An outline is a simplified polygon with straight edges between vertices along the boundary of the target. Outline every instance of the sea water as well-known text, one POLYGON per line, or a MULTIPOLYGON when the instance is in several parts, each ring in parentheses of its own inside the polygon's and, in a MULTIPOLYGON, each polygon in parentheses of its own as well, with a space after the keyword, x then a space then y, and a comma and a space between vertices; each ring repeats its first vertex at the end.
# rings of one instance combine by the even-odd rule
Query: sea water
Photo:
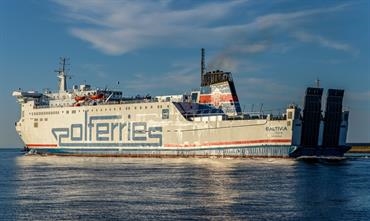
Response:
POLYGON ((0 149, 0 220, 7 220, 213 220, 370 220, 370 158, 359 156, 349 156, 345 161, 334 163, 317 162, 312 164, 291 159, 206 159, 184 158, 109 158, 87 157, 29 156, 24 156, 19 149, 0 149))

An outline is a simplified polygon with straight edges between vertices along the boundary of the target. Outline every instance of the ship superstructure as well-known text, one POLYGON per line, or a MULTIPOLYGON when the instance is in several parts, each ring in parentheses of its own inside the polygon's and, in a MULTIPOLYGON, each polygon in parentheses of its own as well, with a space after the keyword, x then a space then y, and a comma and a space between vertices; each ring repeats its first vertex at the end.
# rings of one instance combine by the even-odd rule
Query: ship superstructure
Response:
POLYGON ((194 90, 190 94, 151 96, 124 97, 121 91, 93 88, 89 85, 74 86, 69 90, 67 86, 68 76, 65 72, 65 60, 62 60, 62 68, 58 71, 59 87, 57 92, 16 91, 12 92, 21 106, 21 116, 16 125, 16 129, 28 150, 32 152, 67 155, 166 157, 187 157, 192 156, 205 157, 341 157, 349 148, 345 145, 348 125, 348 111, 342 111, 343 90, 328 89, 325 114, 321 110, 321 101, 323 89, 318 87, 307 88, 303 111, 296 105, 289 105, 283 114, 277 115, 258 113, 242 113, 231 73, 218 70, 206 72, 204 66, 204 52, 202 48, 201 71, 201 81, 199 90, 194 90))

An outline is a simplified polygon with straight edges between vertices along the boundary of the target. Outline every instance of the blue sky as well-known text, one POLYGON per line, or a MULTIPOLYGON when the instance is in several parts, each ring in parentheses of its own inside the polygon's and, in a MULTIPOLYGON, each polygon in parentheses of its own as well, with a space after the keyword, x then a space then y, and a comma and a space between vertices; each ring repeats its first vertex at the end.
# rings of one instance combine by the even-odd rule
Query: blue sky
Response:
POLYGON ((147 94, 155 95, 183 93, 199 86, 200 48, 206 48, 207 70, 220 69, 232 72, 243 109, 248 110, 263 103, 264 110, 284 109, 291 102, 302 105, 305 87, 314 85, 316 79, 320 78, 321 86, 325 88, 341 88, 346 90, 344 105, 350 109, 350 130, 348 136, 348 142, 370 142, 370 1, 303 1, 283 0, 271 1, 267 0, 207 1, 177 1, 173 0, 149 1, 140 0, 134 1, 63 0, 41 1, 0 0, 0 90, 1 94, 0 123, 0 147, 22 147, 21 143, 15 132, 14 123, 19 117, 18 106, 11 94, 13 90, 20 88, 30 90, 56 89, 57 85, 55 69, 58 69, 58 57, 65 56, 70 57, 70 85, 75 84, 88 83, 100 87, 120 88, 126 95, 147 94))

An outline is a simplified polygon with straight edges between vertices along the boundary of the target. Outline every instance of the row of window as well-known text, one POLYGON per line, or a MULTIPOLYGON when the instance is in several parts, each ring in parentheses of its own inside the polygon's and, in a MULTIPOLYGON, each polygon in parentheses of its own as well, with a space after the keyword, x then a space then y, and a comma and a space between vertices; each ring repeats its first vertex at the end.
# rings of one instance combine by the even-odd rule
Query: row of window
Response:
MULTIPOLYGON (((169 119, 169 109, 162 109, 162 119, 169 119)), ((37 123, 39 121, 48 121, 48 118, 35 118, 32 120, 37 123)), ((127 117, 129 119, 131 119, 131 114, 128 114, 127 117)), ((72 113, 75 113, 75 110, 73 110, 72 113)), ((69 112, 67 111, 66 111, 67 113, 69 112)))
MULTIPOLYGON (((69 114, 70 112, 73 114, 83 111, 83 112, 86 110, 73 110, 71 111, 68 110, 64 111, 50 111, 36 112, 32 112, 29 114, 33 116, 36 115, 46 115, 61 114, 59 113, 65 114, 63 113, 69 114)), ((118 108, 100 108, 100 110, 98 109, 99 108, 88 110, 92 112, 105 111, 115 111, 117 110, 121 111, 123 109, 120 107, 118 108)), ((145 109, 149 109, 147 108, 153 109, 153 108, 152 104, 151 106, 135 106, 134 105, 133 110, 141 109, 139 110, 145 109)), ((160 109, 162 108, 162 105, 157 105, 157 108, 160 109)), ((129 110, 132 108, 130 107, 126 107, 125 110, 129 110)), ((167 108, 169 108, 169 105, 167 105, 167 108)))
POLYGON ((34 121, 48 121, 48 118, 34 118, 34 121))
MULTIPOLYGON (((139 110, 144 109, 150 109, 148 108, 153 109, 153 105, 149 106, 144 106, 144 108, 141 106, 139 106, 138 109, 141 109, 139 110)), ((157 105, 157 109, 161 109, 162 107, 162 105, 157 105)), ((126 107, 125 110, 130 110, 130 107, 126 107)), ((135 105, 133 109, 136 110, 137 108, 136 106, 135 105)), ((169 105, 167 105, 167 108, 169 108, 169 105)))
POLYGON ((45 111, 43 112, 32 112, 29 114, 34 115, 48 115, 59 114, 59 111, 45 111))

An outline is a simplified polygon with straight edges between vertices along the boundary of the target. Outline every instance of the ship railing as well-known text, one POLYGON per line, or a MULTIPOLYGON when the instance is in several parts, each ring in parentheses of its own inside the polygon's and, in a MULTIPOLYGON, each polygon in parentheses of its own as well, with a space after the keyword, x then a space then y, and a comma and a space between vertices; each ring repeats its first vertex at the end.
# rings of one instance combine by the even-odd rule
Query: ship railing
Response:
POLYGON ((243 112, 239 114, 234 116, 228 116, 228 120, 248 120, 259 119, 278 120, 286 120, 286 114, 275 114, 269 113, 271 114, 266 114, 263 112, 243 112))
MULTIPOLYGON (((135 104, 150 103, 159 102, 155 99, 143 99, 137 100, 139 99, 135 99, 131 100, 116 100, 104 102, 96 102, 86 103, 79 106, 92 106, 99 105, 97 106, 103 105, 122 104, 135 104)), ((49 104, 35 104, 33 108, 36 109, 48 108, 59 107, 71 107, 76 106, 75 103, 67 103, 65 104, 56 104, 53 106, 52 106, 49 104)))
POLYGON ((52 106, 48 105, 34 105, 33 108, 36 109, 50 108, 52 106))
POLYGON ((184 113, 183 115, 186 117, 205 117, 220 116, 225 116, 225 114, 223 113, 219 113, 221 112, 215 113, 216 112, 212 113, 211 112, 205 113, 200 112, 198 113, 184 113))
POLYGON ((286 114, 266 114, 262 112, 243 112, 236 115, 228 115, 227 113, 221 112, 213 112, 208 110, 204 110, 204 111, 199 110, 197 111, 186 113, 182 113, 182 114, 186 119, 191 120, 198 118, 203 118, 221 116, 223 120, 248 120, 261 119, 274 121, 277 120, 286 120, 286 114))
POLYGON ((285 109, 277 108, 275 109, 264 110, 256 111, 244 111, 239 115, 244 119, 260 119, 279 120, 286 120, 286 111, 285 109))

